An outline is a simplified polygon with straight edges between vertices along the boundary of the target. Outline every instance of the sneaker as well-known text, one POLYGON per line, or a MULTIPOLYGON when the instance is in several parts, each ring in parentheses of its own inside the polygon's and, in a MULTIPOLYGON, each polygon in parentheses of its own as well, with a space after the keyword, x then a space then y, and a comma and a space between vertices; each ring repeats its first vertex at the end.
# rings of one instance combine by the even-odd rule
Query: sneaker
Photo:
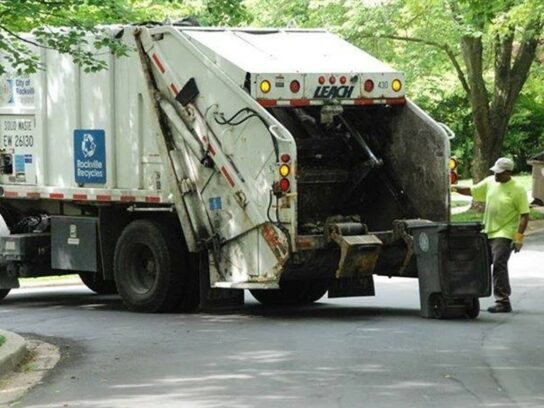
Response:
POLYGON ((508 303, 498 303, 494 306, 492 306, 487 309, 488 312, 493 313, 508 313, 512 312, 512 308, 510 304, 508 303))

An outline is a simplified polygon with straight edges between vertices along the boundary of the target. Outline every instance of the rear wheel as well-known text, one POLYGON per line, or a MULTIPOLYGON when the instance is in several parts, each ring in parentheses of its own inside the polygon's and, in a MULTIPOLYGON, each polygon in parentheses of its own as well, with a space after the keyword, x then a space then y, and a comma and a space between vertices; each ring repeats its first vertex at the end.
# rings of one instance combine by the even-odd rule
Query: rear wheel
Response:
POLYGON ((188 285, 190 274, 190 270, 187 261, 187 252, 183 245, 181 231, 159 222, 147 220, 137 220, 128 225, 121 235, 116 246, 114 260, 114 273, 119 293, 128 309, 137 312, 168 312, 176 310, 189 310, 196 306, 198 298, 192 289, 192 285, 188 285))
POLYGON ((97 273, 85 272, 81 272, 79 276, 83 283, 91 290, 96 293, 101 295, 117 294, 117 289, 114 281, 110 280, 104 280, 101 274, 97 273))
POLYGON ((263 305, 278 306, 294 306, 314 303, 322 297, 327 292, 328 286, 325 281, 311 281, 290 280, 280 282, 280 289, 276 290, 250 290, 251 294, 263 305))
POLYGON ((11 289, 0 289, 0 300, 3 300, 9 293, 11 289))

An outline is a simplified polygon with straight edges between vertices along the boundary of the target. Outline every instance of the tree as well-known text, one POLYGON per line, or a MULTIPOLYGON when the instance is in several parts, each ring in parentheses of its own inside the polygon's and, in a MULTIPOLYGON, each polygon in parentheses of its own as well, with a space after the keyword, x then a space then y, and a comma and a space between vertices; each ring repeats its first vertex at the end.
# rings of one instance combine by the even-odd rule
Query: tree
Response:
POLYGON ((8 65, 17 75, 32 73, 41 68, 38 56, 31 49, 37 47, 56 49, 62 53, 72 55, 74 61, 82 66, 85 71, 90 72, 106 68, 106 63, 99 58, 100 53, 109 52, 119 56, 127 53, 128 49, 99 26, 105 24, 115 24, 154 20, 161 21, 169 17, 181 17, 195 12, 202 4, 193 2, 189 4, 172 0, 151 1, 147 0, 0 0, 0 52, 4 57, 4 61, 0 60, 0 74, 5 73, 8 65), (32 32, 32 37, 20 34, 32 32), (91 41, 89 34, 93 34, 91 41))
POLYGON ((508 126, 515 104, 526 81, 542 40, 544 7, 542 0, 526 0, 522 1, 496 0, 485 2, 470 0, 455 1, 451 0, 399 0, 372 7, 358 6, 352 13, 344 28, 349 37, 360 41, 372 37, 414 43, 440 50, 449 61, 464 91, 471 108, 474 125, 474 152, 471 174, 477 182, 487 176, 489 167, 500 156, 508 126))

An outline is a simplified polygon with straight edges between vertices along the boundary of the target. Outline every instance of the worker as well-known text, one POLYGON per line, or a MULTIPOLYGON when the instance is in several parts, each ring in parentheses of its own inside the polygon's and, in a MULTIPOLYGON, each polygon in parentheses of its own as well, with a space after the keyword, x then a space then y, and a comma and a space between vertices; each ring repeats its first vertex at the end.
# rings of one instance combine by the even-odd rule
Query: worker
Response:
POLYGON ((510 158, 500 157, 490 169, 495 174, 470 187, 452 186, 452 191, 465 195, 472 196, 475 201, 485 202, 484 223, 484 232, 487 236, 492 255, 493 273, 493 292, 495 299, 495 305, 488 308, 490 313, 510 313, 512 309, 509 297, 511 293, 508 271, 508 262, 512 250, 518 252, 522 248, 524 235, 529 219, 529 207, 527 195, 523 187, 511 178, 514 164, 510 158))

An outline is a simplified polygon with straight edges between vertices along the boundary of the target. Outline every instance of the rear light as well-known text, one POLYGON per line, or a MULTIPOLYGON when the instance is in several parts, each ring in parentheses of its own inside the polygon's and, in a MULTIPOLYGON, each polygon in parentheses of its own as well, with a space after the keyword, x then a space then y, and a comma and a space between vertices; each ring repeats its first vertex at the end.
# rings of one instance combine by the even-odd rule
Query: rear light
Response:
POLYGON ((364 90, 367 92, 372 92, 374 88, 374 82, 371 80, 369 79, 364 82, 364 90))
POLYGON ((347 81, 347 80, 346 76, 341 76, 339 82, 340 80, 340 84, 344 85, 347 81))
POLYGON ((266 94, 266 93, 270 92, 271 88, 271 85, 269 81, 267 80, 262 80, 260 84, 260 88, 261 92, 266 94))
POLYGON ((392 87, 393 91, 398 92, 401 90, 402 86, 402 84, 400 80, 396 79, 392 81, 392 87))
POLYGON ((330 84, 335 84, 336 82, 336 77, 333 76, 332 75, 329 79, 330 84))
POLYGON ((279 168, 279 172, 282 177, 287 177, 290 173, 290 167, 286 164, 282 164, 279 168))
POLYGON ((450 182, 453 186, 453 184, 457 184, 458 180, 458 175, 454 172, 450 172, 450 182))
POLYGON ((280 158, 281 162, 286 163, 290 162, 291 158, 289 154, 282 154, 280 158))
POLYGON ((292 93, 298 93, 300 89, 300 82, 296 80, 293 80, 290 84, 290 89, 292 93))
POLYGON ((318 80, 319 84, 323 85, 326 81, 326 78, 324 76, 320 76, 318 80))
POLYGON ((458 180, 458 164, 457 160, 453 157, 452 156, 449 160, 448 166, 450 171, 450 183, 453 184, 457 184, 458 180))
POLYGON ((279 182, 279 187, 282 192, 287 192, 290 188, 290 183, 288 179, 284 178, 282 178, 279 182))

